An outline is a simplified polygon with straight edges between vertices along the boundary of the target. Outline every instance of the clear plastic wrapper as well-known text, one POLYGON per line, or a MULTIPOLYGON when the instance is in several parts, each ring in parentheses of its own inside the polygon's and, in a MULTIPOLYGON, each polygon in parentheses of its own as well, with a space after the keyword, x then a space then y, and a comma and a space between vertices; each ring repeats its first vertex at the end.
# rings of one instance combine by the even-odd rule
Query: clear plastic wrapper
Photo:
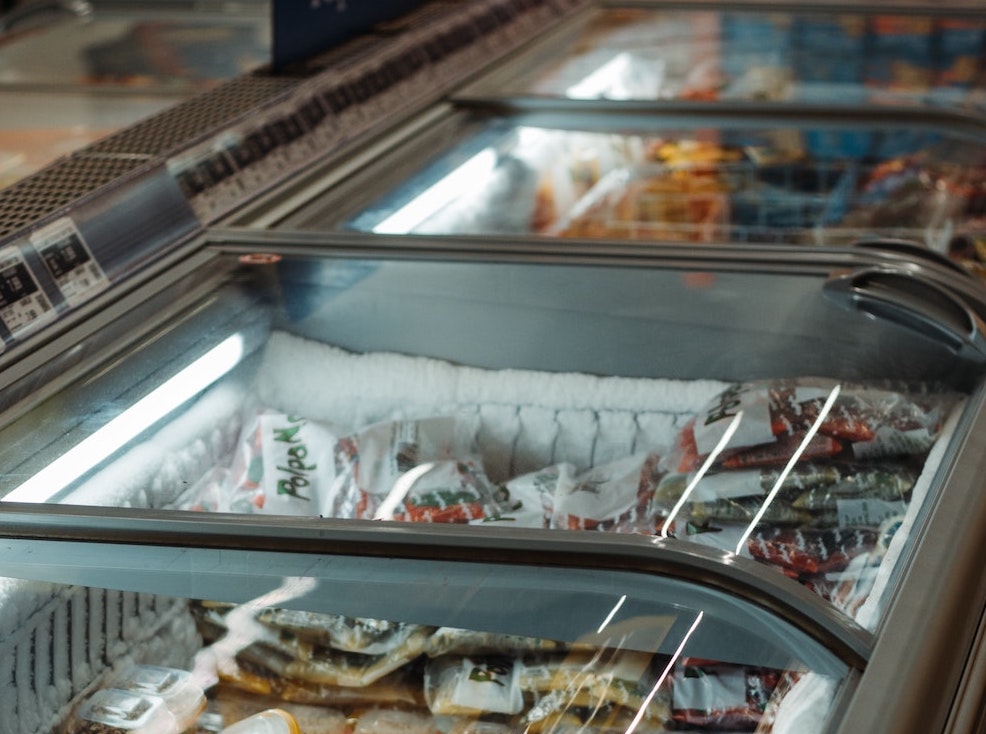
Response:
POLYGON ((186 502, 194 506, 220 511, 253 512, 306 516, 317 515, 328 493, 335 475, 332 451, 336 438, 333 428, 300 416, 289 415, 272 410, 259 410, 251 414, 242 431, 236 454, 226 473, 213 473, 203 478, 186 502))
POLYGON ((104 689, 98 691, 84 701, 68 726, 69 734, 179 734, 179 729, 175 718, 162 698, 144 693, 114 689, 104 689))
POLYGON ((294 717, 289 713, 281 709, 271 709, 253 715, 222 729, 222 734, 302 734, 300 727, 294 717))
POLYGON ((206 701, 203 689, 193 679, 190 673, 179 669, 148 665, 138 665, 128 670, 113 681, 113 688, 160 697, 174 717, 179 731, 184 731, 192 726, 201 712, 205 709, 206 701))
POLYGON ((676 450, 667 456, 668 473, 661 478, 652 500, 651 517, 662 534, 669 534, 750 556, 794 578, 854 618, 889 566, 884 568, 885 555, 908 514, 928 456, 959 396, 951 392, 842 383, 818 378, 737 384, 725 390, 680 431, 676 450))

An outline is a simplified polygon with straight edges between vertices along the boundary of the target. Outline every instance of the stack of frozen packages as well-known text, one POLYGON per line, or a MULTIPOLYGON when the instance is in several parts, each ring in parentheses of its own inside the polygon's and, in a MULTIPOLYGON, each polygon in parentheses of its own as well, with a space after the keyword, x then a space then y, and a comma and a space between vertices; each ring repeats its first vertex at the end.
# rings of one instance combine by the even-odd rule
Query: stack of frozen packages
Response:
POLYGON ((150 665, 131 665, 114 675, 102 686, 84 700, 70 718, 66 727, 67 734, 179 734, 193 729, 206 706, 205 692, 189 672, 181 669, 150 665))
MULTIPOLYGON (((823 378, 780 379, 738 383, 614 377, 466 367, 431 358, 385 353, 358 354, 277 331, 271 335, 246 406, 238 445, 181 502, 196 509, 420 522, 505 523, 533 528, 641 533, 713 545, 755 559, 811 588, 871 629, 879 618, 882 590, 916 520, 962 406, 962 396, 934 386, 857 384, 823 378)), ((806 671, 766 669, 707 659, 669 659, 618 640, 560 641, 283 609, 196 601, 191 607, 207 646, 196 660, 218 681, 210 703, 229 721, 270 707, 288 706, 294 714, 321 710, 322 731, 490 732, 561 730, 610 731, 636 718, 639 729, 656 732, 685 727, 717 731, 796 732, 807 717, 823 720, 835 683, 806 671)))
POLYGON ((185 508, 415 522, 504 523, 535 528, 624 532, 674 537, 713 546, 761 561, 811 588, 869 628, 876 626, 883 587, 928 491, 962 399, 957 393, 922 385, 853 384, 826 378, 764 380, 737 384, 471 368, 428 358, 381 353, 356 354, 282 333, 273 334, 259 373, 256 397, 233 461, 212 471, 183 499, 185 508), (341 385, 346 389, 310 389, 315 385, 341 385))
POLYGON ((800 677, 800 673, 686 658, 672 663, 671 656, 634 649, 633 635, 659 635, 658 627, 644 629, 639 618, 623 630, 617 624, 604 639, 572 643, 512 635, 271 608, 258 609, 199 601, 194 606, 205 639, 212 644, 200 656, 214 671, 218 682, 211 694, 210 708, 226 725, 272 706, 318 720, 316 732, 338 732, 496 734, 555 731, 611 732, 633 730, 658 733, 683 726, 706 730, 751 731, 772 722, 779 700, 800 677))
MULTIPOLYGON (((446 168, 464 153, 428 170, 410 187, 413 191, 438 177, 449 185, 471 170, 483 183, 464 185, 444 206, 410 228, 420 234, 538 234, 561 237, 678 242, 744 242, 843 245, 877 237, 907 239, 953 257, 973 270, 984 261, 974 244, 982 238, 986 172, 978 150, 917 132, 902 135, 869 131, 710 129, 650 136, 550 130, 523 126, 510 131, 509 144, 484 149, 450 174, 446 168)), ((390 232, 382 210, 374 207, 353 220, 353 227, 390 232)))

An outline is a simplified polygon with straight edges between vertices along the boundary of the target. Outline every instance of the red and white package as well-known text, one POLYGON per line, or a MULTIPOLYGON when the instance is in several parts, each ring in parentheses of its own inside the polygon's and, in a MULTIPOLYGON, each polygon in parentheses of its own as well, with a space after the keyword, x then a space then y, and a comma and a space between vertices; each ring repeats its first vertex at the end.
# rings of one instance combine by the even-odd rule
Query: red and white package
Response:
POLYGON ((423 463, 408 471, 396 481, 391 493, 377 509, 375 519, 416 522, 465 523, 499 518, 500 512, 495 488, 486 476, 478 459, 458 459, 423 463))
POLYGON ((399 421, 380 423, 339 439, 335 446, 336 480, 323 514, 330 517, 362 519, 372 519, 400 476, 424 462, 449 460, 453 458, 454 422, 452 418, 436 418, 416 421, 399 421))
POLYGON ((225 511, 253 511, 274 514, 312 516, 319 514, 319 509, 333 481, 335 472, 332 452, 336 437, 332 427, 315 421, 270 410, 261 410, 255 414, 242 433, 230 471, 227 489, 218 509, 225 511))
POLYGON ((507 517, 514 513, 524 518, 527 526, 538 526, 533 518, 539 510, 543 515, 542 527, 572 530, 648 531, 647 517, 651 500, 660 477, 660 456, 652 453, 639 453, 629 457, 595 467, 581 473, 570 463, 561 463, 511 480, 506 486, 509 498, 521 501, 521 506, 507 512, 507 517))
POLYGON ((925 453, 936 440, 945 416, 958 397, 951 393, 911 393, 841 382, 825 378, 800 378, 791 380, 759 381, 735 384, 719 394, 713 402, 684 427, 678 438, 676 467, 680 471, 694 471, 716 451, 712 467, 719 470, 784 465, 797 453, 799 461, 816 460, 838 456, 868 459, 925 453))
POLYGON ((680 728, 719 731, 755 731, 781 675, 781 671, 690 659, 677 666, 672 679, 672 718, 680 728))

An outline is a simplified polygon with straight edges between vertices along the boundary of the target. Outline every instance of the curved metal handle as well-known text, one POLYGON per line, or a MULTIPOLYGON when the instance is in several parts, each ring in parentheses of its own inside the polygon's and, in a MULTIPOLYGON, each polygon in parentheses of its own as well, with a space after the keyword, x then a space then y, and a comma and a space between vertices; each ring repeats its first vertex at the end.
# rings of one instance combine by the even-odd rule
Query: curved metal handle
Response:
POLYGON ((939 265, 967 278, 975 277, 958 263, 947 256, 915 241, 892 238, 873 238, 854 242, 853 246, 858 248, 889 251, 906 256, 910 259, 922 260, 939 265))
POLYGON ((862 311, 875 317, 899 324, 940 342, 962 358, 977 363, 986 363, 986 324, 963 302, 947 290, 910 272, 874 267, 835 275, 826 282, 824 288, 825 295, 844 306, 862 311))

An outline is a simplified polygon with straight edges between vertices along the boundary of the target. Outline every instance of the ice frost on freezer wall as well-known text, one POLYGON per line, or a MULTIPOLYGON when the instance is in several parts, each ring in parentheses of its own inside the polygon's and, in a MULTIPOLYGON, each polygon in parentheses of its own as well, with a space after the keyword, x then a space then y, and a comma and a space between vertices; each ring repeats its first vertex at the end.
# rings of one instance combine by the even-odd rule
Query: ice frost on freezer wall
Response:
POLYGON ((0 579, 0 713, 0 734, 49 734, 64 720, 74 702, 87 693, 110 668, 132 662, 154 661, 187 668, 201 642, 184 600, 134 593, 52 585, 12 579, 0 579))
POLYGON ((279 332, 272 334, 258 375, 257 391, 261 404, 335 425, 344 434, 380 421, 455 414, 468 429, 467 442, 474 439, 480 454, 496 462, 486 469, 493 481, 502 481, 517 473, 546 466, 562 457, 582 469, 639 451, 672 443, 676 430, 726 384, 716 381, 656 380, 514 370, 488 370, 459 366, 433 359, 383 353, 358 355, 279 332))
MULTIPOLYGON (((110 670, 132 660, 188 668, 201 642, 184 600, 118 591, 58 586, 11 579, 0 579, 0 713, 0 734, 49 734, 65 719, 74 702, 90 690, 110 670)), ((244 393, 229 384, 216 389, 145 442, 138 444, 78 488, 67 500, 72 503, 129 507, 162 507, 174 502, 213 466, 225 460, 237 437, 244 393)))

